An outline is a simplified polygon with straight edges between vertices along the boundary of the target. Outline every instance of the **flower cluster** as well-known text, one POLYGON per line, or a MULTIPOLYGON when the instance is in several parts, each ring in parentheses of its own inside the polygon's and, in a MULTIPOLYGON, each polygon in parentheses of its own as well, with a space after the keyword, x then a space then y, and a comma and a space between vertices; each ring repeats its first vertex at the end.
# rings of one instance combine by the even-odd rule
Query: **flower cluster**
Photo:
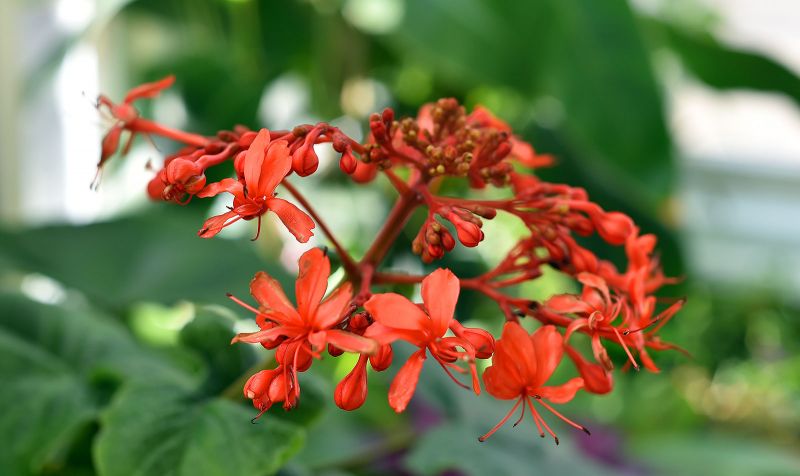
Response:
POLYGON ((528 409, 541 436, 557 437, 538 409, 546 410, 573 427, 589 432, 552 406, 572 400, 576 393, 603 394, 612 391, 614 363, 606 347, 618 346, 628 355, 624 366, 659 371, 649 351, 679 348, 660 339, 658 332, 681 308, 684 301, 654 297, 662 286, 676 281, 663 275, 655 253, 656 237, 642 232, 626 214, 605 210, 590 200, 584 189, 542 181, 526 169, 552 165, 552 157, 540 154, 512 132, 509 126, 480 106, 469 113, 453 98, 422 106, 417 117, 396 119, 391 108, 370 117, 368 139, 361 144, 329 124, 301 125, 289 131, 251 130, 241 125, 210 138, 179 131, 140 117, 133 104, 137 99, 154 97, 174 80, 170 77, 134 88, 120 105, 101 95, 97 106, 110 114, 113 123, 103 142, 99 169, 116 153, 123 133, 129 134, 123 155, 136 135, 159 135, 184 144, 180 150, 167 158, 147 187, 150 198, 181 204, 226 193, 233 198, 227 212, 207 219, 197 234, 209 239, 236 221, 257 219, 259 237, 262 215, 272 211, 299 242, 306 243, 318 228, 333 247, 344 269, 344 279, 328 290, 332 266, 326 252, 314 247, 300 257, 293 304, 277 281, 262 271, 251 280, 250 292, 257 307, 229 294, 230 298, 253 313, 259 331, 237 335, 232 341, 257 344, 273 351, 276 367, 250 375, 242 391, 261 414, 279 401, 286 410, 299 404, 300 374, 325 355, 336 358, 346 352, 359 354, 354 368, 335 386, 334 401, 341 409, 354 410, 366 402, 368 374, 392 367, 394 342, 403 341, 417 348, 397 371, 388 392, 388 403, 397 413, 405 410, 413 397, 424 363, 430 356, 456 384, 477 394, 483 389, 496 399, 516 401, 506 417, 479 439, 489 438, 521 407, 520 422, 528 409), (299 190, 289 181, 316 173, 319 163, 314 147, 328 143, 340 155, 339 168, 357 184, 366 184, 382 173, 397 191, 398 199, 368 250, 358 259, 350 254, 299 190), (411 248, 426 264, 443 258, 458 245, 476 248, 484 239, 483 223, 501 213, 516 217, 528 231, 491 270, 476 277, 457 276, 443 266, 425 275, 410 275, 384 269, 382 261, 417 208, 428 211, 411 248), (495 302, 505 323, 498 339, 484 329, 464 326, 456 317, 456 304, 462 291, 476 292, 495 302), (539 278, 547 266, 575 279, 583 289, 577 294, 557 294, 540 303, 513 291, 516 286, 539 278), (508 191, 503 199, 446 196, 438 193, 442 181, 463 180, 473 192, 490 186, 508 191), (628 262, 623 271, 580 243, 594 234, 611 246, 622 246, 628 262), (420 284, 421 304, 384 289, 394 284, 420 284), (576 375, 559 385, 549 382, 566 352, 576 375), (208 184, 206 169, 228 161, 236 176, 208 184), (590 359, 574 347, 578 335, 584 336, 593 351, 590 359), (519 322, 526 317, 540 325, 532 334, 519 322), (479 359, 492 359, 481 376, 476 364, 479 359), (293 201, 275 196, 279 185, 289 193, 293 201))

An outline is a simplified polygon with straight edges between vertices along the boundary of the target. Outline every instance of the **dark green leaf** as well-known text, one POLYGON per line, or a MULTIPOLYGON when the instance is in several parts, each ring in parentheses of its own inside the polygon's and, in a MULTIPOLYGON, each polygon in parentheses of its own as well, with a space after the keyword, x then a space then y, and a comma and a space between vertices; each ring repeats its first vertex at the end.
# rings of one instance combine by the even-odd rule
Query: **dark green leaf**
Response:
POLYGON ((211 475, 263 475, 275 473, 303 444, 305 432, 299 427, 267 417, 259 420, 259 424, 251 425, 252 411, 239 404, 223 399, 199 400, 175 387, 165 386, 134 386, 122 391, 102 419, 102 429, 96 441, 94 454, 98 473, 105 476, 186 475, 198 476, 211 475))
POLYGON ((122 378, 175 381, 189 384, 188 379, 170 366, 152 357, 136 345, 121 327, 86 310, 70 309, 40 304, 18 295, 0 295, 0 379, 3 383, 0 392, 0 406, 5 409, 0 418, 0 434, 14 436, 0 447, 0 474, 34 474, 46 468, 58 468, 69 450, 72 442, 96 416, 122 378))
POLYGON ((667 191, 671 182, 671 145, 667 133, 660 94, 649 59, 630 8, 625 1, 551 0, 535 2, 503 2, 442 0, 408 1, 406 20, 391 39, 400 50, 413 51, 413 58, 436 73, 437 78, 463 94, 474 88, 488 85, 514 88, 532 101, 544 98, 564 109, 564 121, 557 124, 580 159, 580 166, 606 189, 618 194, 623 189, 627 200, 652 210, 667 191))
POLYGON ((685 66, 701 80, 714 88, 723 89, 749 89, 786 94, 800 105, 800 77, 781 64, 765 56, 752 52, 729 47, 720 42, 707 32, 697 32, 687 31, 668 23, 649 19, 644 22, 652 31, 654 39, 663 41, 665 45, 678 55, 685 66))

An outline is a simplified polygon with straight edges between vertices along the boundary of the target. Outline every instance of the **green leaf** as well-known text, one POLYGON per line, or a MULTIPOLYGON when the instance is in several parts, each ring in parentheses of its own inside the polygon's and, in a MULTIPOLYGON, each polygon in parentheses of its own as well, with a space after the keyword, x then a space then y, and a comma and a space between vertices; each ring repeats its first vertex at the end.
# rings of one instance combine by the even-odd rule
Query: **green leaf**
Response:
POLYGON ((205 363, 208 370, 203 387, 205 393, 210 394, 219 393, 234 381, 248 369, 255 365, 258 358, 252 345, 231 345, 231 340, 235 334, 232 327, 236 318, 231 314, 210 306, 196 307, 194 318, 180 332, 179 339, 182 346, 190 349, 200 356, 205 363))
POLYGON ((299 427, 267 417, 259 420, 259 424, 251 425, 252 411, 231 401, 220 399, 198 399, 178 388, 167 386, 133 386, 122 391, 102 419, 102 429, 96 441, 94 455, 98 473, 105 476, 184 475, 200 476, 234 474, 238 476, 273 474, 302 447, 305 432, 299 427))
POLYGON ((475 88, 489 86, 514 88, 532 103, 543 98, 563 109, 564 119, 554 125, 566 138, 579 160, 578 167, 608 191, 625 195, 626 200, 652 210, 665 195, 671 183, 671 145, 666 127, 661 96, 648 55, 629 5, 621 0, 599 2, 588 0, 546 0, 533 2, 434 0, 409 0, 404 24, 389 39, 399 51, 413 51, 413 60, 431 69, 438 80, 463 95, 475 88))
POLYGON ((765 56, 752 52, 729 47, 718 41, 710 33, 689 31, 668 23, 646 18, 643 23, 652 31, 654 39, 662 41, 658 45, 665 45, 678 55, 683 64, 702 81, 716 89, 748 89, 786 94, 800 105, 800 77, 781 64, 765 56))
POLYGON ((0 418, 0 434, 15 436, 0 447, 0 474, 35 474, 47 468, 53 469, 60 467, 74 440, 89 423, 93 421, 115 387, 122 378, 165 380, 188 384, 188 378, 167 364, 156 359, 139 348, 118 324, 85 310, 61 308, 37 303, 21 296, 0 294, 0 360, 0 406, 5 409, 0 418))
POLYGON ((184 208, 173 210, 166 206, 150 206, 146 214, 82 226, 56 225, 12 232, 0 229, 0 262, 7 262, 20 271, 41 273, 86 294, 92 301, 110 309, 120 310, 139 300, 171 304, 179 300, 220 303, 227 302, 225 291, 245 294, 249 289, 249 281, 258 270, 266 269, 279 280, 288 281, 287 275, 279 266, 267 267, 256 253, 255 245, 248 240, 200 239, 195 233, 204 220, 198 212, 184 208))

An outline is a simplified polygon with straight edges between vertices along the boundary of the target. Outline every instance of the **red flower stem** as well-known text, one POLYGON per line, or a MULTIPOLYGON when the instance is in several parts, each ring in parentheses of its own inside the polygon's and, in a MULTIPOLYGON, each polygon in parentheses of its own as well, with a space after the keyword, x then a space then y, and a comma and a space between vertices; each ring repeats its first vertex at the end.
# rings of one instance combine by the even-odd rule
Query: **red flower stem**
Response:
POLYGON ((302 206, 316 222, 322 231, 332 244, 340 258, 343 266, 348 275, 351 279, 355 280, 359 278, 361 273, 358 266, 351 256, 335 237, 327 225, 311 205, 299 191, 287 179, 283 179, 282 184, 286 189, 302 206))
POLYGON ((198 147, 204 147, 208 145, 212 142, 209 138, 196 134, 186 132, 171 128, 143 118, 137 118, 129 124, 126 128, 135 132, 151 134, 169 138, 178 142, 198 147))
POLYGON ((409 192, 409 186, 399 177, 392 171, 387 169, 384 173, 396 190, 401 194, 409 192))
POLYGON ((383 226, 370 247, 365 254, 360 263, 362 265, 369 264, 374 267, 381 262, 401 231, 413 212, 420 203, 420 200, 417 193, 413 190, 414 186, 410 186, 409 191, 400 195, 383 226))

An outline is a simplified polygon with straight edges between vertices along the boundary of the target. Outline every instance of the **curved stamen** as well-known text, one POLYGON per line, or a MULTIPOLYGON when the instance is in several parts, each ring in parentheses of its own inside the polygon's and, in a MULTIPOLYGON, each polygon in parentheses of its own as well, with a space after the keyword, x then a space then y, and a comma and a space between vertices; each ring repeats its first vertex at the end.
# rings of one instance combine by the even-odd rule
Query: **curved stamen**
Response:
POLYGON ((478 441, 483 442, 487 439, 506 423, 511 416, 516 410, 522 402, 522 396, 512 408, 501 421, 485 434, 477 439, 478 441))

